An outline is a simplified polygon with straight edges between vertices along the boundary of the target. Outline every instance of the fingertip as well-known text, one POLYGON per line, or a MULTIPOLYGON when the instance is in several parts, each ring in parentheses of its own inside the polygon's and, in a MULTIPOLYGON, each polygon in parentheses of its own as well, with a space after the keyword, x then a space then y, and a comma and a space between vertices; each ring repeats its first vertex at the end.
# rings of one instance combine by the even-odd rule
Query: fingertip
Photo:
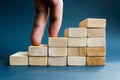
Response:
POLYGON ((40 46, 41 44, 41 42, 34 38, 31 38, 31 44, 34 46, 40 46))
POLYGON ((58 33, 56 32, 49 32, 49 36, 52 37, 57 37, 58 35, 58 33))

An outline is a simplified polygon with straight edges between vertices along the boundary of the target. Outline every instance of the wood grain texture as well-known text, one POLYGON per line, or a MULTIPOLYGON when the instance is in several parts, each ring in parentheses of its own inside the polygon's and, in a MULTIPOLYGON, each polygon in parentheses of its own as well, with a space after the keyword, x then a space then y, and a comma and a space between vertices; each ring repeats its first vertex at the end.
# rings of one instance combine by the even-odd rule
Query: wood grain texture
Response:
POLYGON ((9 64, 12 65, 16 65, 17 67, 17 65, 21 66, 24 65, 28 65, 28 52, 17 52, 17 53, 10 55, 9 60, 9 64))
POLYGON ((90 28, 106 28, 106 19, 94 18, 88 18, 84 20, 79 23, 80 28, 87 28, 85 27, 90 28))
POLYGON ((64 36, 67 37, 71 37, 75 38, 75 37, 79 38, 80 37, 87 37, 87 28, 67 28, 64 32, 64 36))
POLYGON ((87 45, 89 47, 102 47, 106 46, 106 38, 102 37, 100 38, 88 38, 87 45))
POLYGON ((86 47, 80 47, 79 50, 79 56, 86 56, 87 52, 86 51, 86 47))
POLYGON ((49 47, 67 47, 67 38, 63 37, 49 37, 49 47))
POLYGON ((68 38, 68 47, 85 47, 87 43, 87 38, 68 38))
POLYGON ((104 47, 87 47, 87 56, 106 56, 106 48, 104 47))
POLYGON ((86 64, 86 57, 81 57, 75 56, 77 57, 68 57, 68 66, 85 66, 86 64))
POLYGON ((68 47, 68 56, 86 56, 86 47, 80 47, 82 48, 74 47, 68 47))
POLYGON ((67 58, 65 57, 49 57, 48 60, 48 65, 51 66, 67 66, 67 58))
POLYGON ((50 46, 49 51, 49 56, 67 56, 67 48, 51 48, 50 46))
POLYGON ((69 47, 67 49, 68 52, 68 56, 79 56, 79 48, 77 47, 78 48, 72 47, 73 48, 69 47))
POLYGON ((87 65, 90 66, 101 66, 106 64, 106 58, 104 57, 87 57, 87 65))
POLYGON ((105 37, 106 35, 105 29, 89 29, 87 30, 88 34, 88 37, 105 37))
POLYGON ((47 56, 48 54, 48 46, 46 45, 41 45, 39 46, 29 46, 28 53, 29 51, 29 56, 47 56))
POLYGON ((47 66, 47 57, 29 57, 29 65, 34 66, 47 66))

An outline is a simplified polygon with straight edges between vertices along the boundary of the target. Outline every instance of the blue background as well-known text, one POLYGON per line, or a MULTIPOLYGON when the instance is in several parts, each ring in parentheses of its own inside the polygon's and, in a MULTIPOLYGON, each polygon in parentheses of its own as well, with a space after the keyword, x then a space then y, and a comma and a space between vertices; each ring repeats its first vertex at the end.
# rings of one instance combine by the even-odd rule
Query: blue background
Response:
MULTIPOLYGON (((0 0, 0 80, 16 80, 20 79, 25 80, 33 79, 38 80, 48 80, 46 79, 54 80, 58 79, 59 80, 67 80, 65 79, 74 80, 81 80, 79 79, 85 80, 89 79, 90 80, 102 80, 111 80, 116 79, 114 80, 119 80, 120 70, 120 50, 120 36, 119 38, 120 32, 120 0, 64 0, 64 10, 63 21, 59 36, 63 36, 64 30, 65 28, 72 27, 78 27, 78 23, 84 19, 87 18, 106 18, 107 20, 107 28, 106 26, 107 34, 107 64, 106 66, 94 67, 87 67, 89 66, 81 67, 12 67, 8 65, 8 61, 9 55, 10 55, 18 51, 27 51, 28 46, 31 45, 30 41, 30 37, 32 29, 34 18, 35 13, 34 8, 34 0, 0 0)), ((48 41, 48 24, 47 24, 44 36, 42 42, 43 43, 47 43, 48 41)))

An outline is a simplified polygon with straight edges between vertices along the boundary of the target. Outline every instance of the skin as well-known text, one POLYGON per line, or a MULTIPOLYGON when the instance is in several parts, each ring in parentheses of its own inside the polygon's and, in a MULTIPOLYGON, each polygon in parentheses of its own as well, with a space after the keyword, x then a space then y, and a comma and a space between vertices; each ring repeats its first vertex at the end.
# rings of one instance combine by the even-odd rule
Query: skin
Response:
POLYGON ((45 28, 48 18, 49 17, 50 17, 49 32, 49 36, 52 37, 57 37, 61 26, 62 21, 63 7, 63 1, 61 0, 34 0, 35 2, 35 8, 36 12, 33 28, 31 38, 31 42, 33 46, 40 46, 44 32, 45 28))

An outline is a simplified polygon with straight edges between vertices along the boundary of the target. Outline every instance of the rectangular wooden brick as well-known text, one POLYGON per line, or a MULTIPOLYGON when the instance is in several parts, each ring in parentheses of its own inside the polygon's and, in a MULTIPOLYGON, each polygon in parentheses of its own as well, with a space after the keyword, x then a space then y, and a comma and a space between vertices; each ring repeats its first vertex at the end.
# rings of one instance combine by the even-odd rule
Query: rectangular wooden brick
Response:
POLYGON ((48 65, 51 66, 67 66, 67 58, 65 57, 49 57, 48 60, 48 65))
POLYGON ((79 48, 77 46, 76 48, 74 47, 70 48, 72 47, 68 47, 67 49, 68 53, 68 56, 79 56, 79 48))
POLYGON ((84 20, 79 23, 79 26, 82 28, 87 28, 85 27, 90 28, 105 28, 106 26, 106 19, 96 18, 88 18, 84 20))
POLYGON ((86 64, 86 57, 79 57, 75 56, 77 57, 68 57, 68 66, 85 66, 86 64))
POLYGON ((79 47, 81 48, 75 47, 68 47, 68 56, 86 56, 86 47, 79 47))
POLYGON ((106 64, 106 58, 104 57, 87 57, 87 65, 90 66, 101 66, 106 64))
POLYGON ((79 50, 79 56, 86 56, 87 51, 86 53, 86 47, 80 47, 79 50))
POLYGON ((29 65, 34 66, 47 66, 47 57, 29 57, 29 65))
POLYGON ((49 37, 49 47, 67 47, 67 38, 63 37, 49 37))
POLYGON ((50 47, 49 50, 49 56, 67 56, 67 48, 56 48, 50 47))
POLYGON ((18 66, 28 65, 28 52, 18 52, 16 53, 11 55, 9 59, 9 64, 12 65, 17 65, 15 66, 20 65, 18 66))
POLYGON ((68 38, 68 47, 85 47, 87 43, 87 38, 68 38))
POLYGON ((48 49, 47 45, 41 45, 39 46, 29 46, 28 53, 29 51, 29 56, 47 56, 48 54, 48 49))
POLYGON ((104 47, 87 47, 87 56, 106 56, 106 48, 104 47))
POLYGON ((64 32, 64 36, 67 37, 75 37, 73 38, 77 37, 79 38, 80 37, 87 37, 87 28, 67 28, 64 32))
POLYGON ((88 38, 87 45, 89 47, 102 47, 106 46, 106 38, 102 37, 100 38, 88 38))
POLYGON ((88 37, 105 37, 106 35, 105 29, 88 29, 88 37))

